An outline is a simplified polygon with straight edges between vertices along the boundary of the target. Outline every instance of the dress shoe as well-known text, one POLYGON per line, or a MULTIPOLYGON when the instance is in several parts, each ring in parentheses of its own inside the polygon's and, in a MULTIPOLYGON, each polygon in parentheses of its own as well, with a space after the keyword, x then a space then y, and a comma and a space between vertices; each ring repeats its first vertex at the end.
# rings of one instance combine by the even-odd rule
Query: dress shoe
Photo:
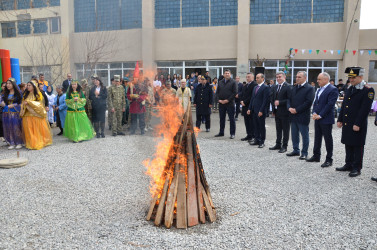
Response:
POLYGON ((269 150, 276 150, 281 149, 281 146, 280 146, 276 144, 274 147, 270 147, 269 150))
POLYGON ((376 177, 372 177, 371 179, 372 181, 376 181, 377 183, 377 178, 376 177))
POLYGON ((285 155, 290 156, 298 156, 301 154, 294 152, 290 152, 292 153, 288 153, 285 155))
POLYGON ((258 142, 254 140, 252 143, 248 143, 253 146, 255 145, 258 145, 259 147, 259 143, 258 142))
POLYGON ((258 148, 264 148, 265 146, 265 144, 261 143, 263 144, 259 144, 258 148))
POLYGON ((122 132, 118 132, 117 135, 124 135, 126 134, 122 132))
POLYGON ((287 148, 285 147, 283 147, 277 152, 281 153, 285 153, 287 150, 287 148))
POLYGON ((223 137, 225 135, 220 133, 218 134, 216 134, 215 137, 223 137))
POLYGON ((316 157, 313 156, 305 161, 309 162, 320 162, 320 159, 316 157))
POLYGON ((117 136, 117 133, 113 133, 112 136, 115 136, 113 137, 117 136))
POLYGON ((96 135, 97 138, 100 138, 101 136, 100 132, 99 134, 98 132, 96 135))
POLYGON ((342 166, 344 167, 336 168, 336 171, 351 171, 351 167, 346 165, 342 166))
POLYGON ((206 132, 210 132, 210 129, 206 129, 206 132))
POLYGON ((357 170, 353 170, 349 173, 349 177, 355 177, 361 174, 361 172, 357 170))
POLYGON ((230 139, 234 139, 235 137, 235 135, 231 135, 230 138, 230 139))
POLYGON ((326 161, 320 166, 323 168, 329 167, 332 166, 332 162, 328 161, 326 161))
POLYGON ((255 142, 255 139, 252 139, 248 140, 248 143, 251 144, 255 142))
POLYGON ((298 158, 301 160, 307 160, 307 156, 306 155, 302 155, 298 158))
POLYGON ((250 138, 246 136, 247 137, 242 138, 241 141, 246 141, 250 140, 250 138))

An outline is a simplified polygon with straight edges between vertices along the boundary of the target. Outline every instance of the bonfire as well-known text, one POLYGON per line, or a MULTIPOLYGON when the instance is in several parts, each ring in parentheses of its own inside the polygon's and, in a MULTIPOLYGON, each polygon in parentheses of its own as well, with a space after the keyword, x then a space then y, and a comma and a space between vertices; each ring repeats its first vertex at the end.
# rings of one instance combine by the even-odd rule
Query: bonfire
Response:
POLYGON ((160 226, 163 224, 169 229, 173 224, 178 228, 185 228, 197 225, 206 221, 213 222, 216 220, 216 213, 202 164, 199 147, 196 140, 196 131, 194 131, 190 105, 186 112, 179 108, 178 102, 176 98, 172 96, 164 96, 164 102, 159 108, 158 116, 161 121, 156 130, 158 135, 163 135, 156 147, 156 151, 152 159, 145 160, 144 164, 147 168, 147 174, 151 177, 150 190, 152 197, 151 204, 147 214, 147 220, 153 220, 156 226, 160 226))

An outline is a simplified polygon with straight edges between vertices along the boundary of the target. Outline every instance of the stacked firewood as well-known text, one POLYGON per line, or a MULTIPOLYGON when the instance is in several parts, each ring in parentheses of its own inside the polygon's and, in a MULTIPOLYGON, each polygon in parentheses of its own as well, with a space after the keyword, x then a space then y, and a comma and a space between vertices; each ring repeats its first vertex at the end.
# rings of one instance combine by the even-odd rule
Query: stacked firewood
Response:
POLYGON ((173 140, 174 140, 170 148, 169 157, 166 163, 162 178, 165 180, 163 187, 159 194, 155 195, 151 203, 147 216, 147 220, 153 220, 156 226, 164 225, 169 229, 174 223, 177 228, 185 228, 197 225, 207 221, 214 222, 216 219, 216 213, 207 181, 205 175, 202 163, 199 149, 194 131, 190 108, 183 117, 182 123, 173 140))

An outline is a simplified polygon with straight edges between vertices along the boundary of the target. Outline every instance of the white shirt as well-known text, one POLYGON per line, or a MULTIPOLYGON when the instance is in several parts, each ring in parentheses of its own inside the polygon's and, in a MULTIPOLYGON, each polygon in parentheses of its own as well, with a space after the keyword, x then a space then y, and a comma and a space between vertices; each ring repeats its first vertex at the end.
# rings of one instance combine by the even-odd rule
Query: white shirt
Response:
POLYGON ((97 90, 99 94, 100 92, 101 87, 96 87, 96 92, 97 90))
POLYGON ((157 87, 161 87, 162 86, 161 81, 157 80, 153 81, 153 86, 155 87, 159 86, 157 87))
POLYGON ((320 96, 328 85, 330 85, 330 83, 327 83, 326 85, 322 87, 317 90, 317 97, 319 100, 320 96))

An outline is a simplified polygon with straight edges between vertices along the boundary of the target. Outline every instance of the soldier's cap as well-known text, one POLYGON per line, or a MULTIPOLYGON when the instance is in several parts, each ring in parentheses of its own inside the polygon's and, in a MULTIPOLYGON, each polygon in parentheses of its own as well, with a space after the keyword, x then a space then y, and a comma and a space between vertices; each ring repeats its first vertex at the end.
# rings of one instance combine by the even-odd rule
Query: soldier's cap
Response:
POLYGON ((99 79, 98 75, 96 74, 94 74, 90 77, 93 79, 99 79))
POLYGON ((123 80, 127 82, 129 81, 129 78, 128 77, 124 77, 123 80))
POLYGON ((8 81, 10 81, 15 84, 16 83, 16 79, 11 77, 11 78, 8 79, 8 81))
POLYGON ((365 69, 361 67, 347 67, 345 71, 346 75, 347 73, 349 78, 350 77, 363 76, 365 72, 365 69))
POLYGON ((120 82, 120 75, 114 75, 114 81, 119 82, 120 82))
POLYGON ((80 81, 81 85, 83 85, 88 84, 87 79, 83 79, 80 81))

